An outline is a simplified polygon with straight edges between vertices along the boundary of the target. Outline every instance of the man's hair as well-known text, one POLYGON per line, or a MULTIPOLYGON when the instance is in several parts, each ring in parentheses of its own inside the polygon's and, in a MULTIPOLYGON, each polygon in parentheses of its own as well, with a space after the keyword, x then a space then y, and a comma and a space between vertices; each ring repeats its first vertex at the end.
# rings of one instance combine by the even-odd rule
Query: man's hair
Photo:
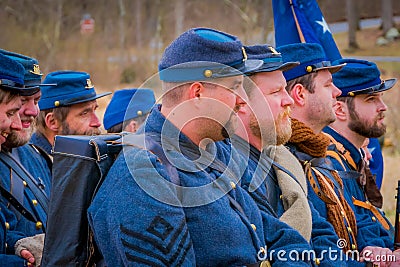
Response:
POLYGON ((113 126, 107 130, 107 133, 119 133, 123 131, 123 127, 124 125, 128 125, 131 121, 136 121, 136 122, 139 126, 143 124, 145 121, 149 113, 144 114, 135 118, 130 119, 118 124, 113 126))
POLYGON ((255 90, 258 90, 257 85, 255 79, 256 79, 256 75, 254 74, 255 75, 245 76, 245 77, 243 81, 243 87, 246 94, 249 99, 249 100, 253 98, 255 90))
POLYGON ((354 97, 343 96, 339 96, 338 98, 337 96, 337 101, 339 101, 343 102, 347 105, 350 112, 354 111, 355 110, 354 97))
POLYGON ((302 84, 305 89, 311 93, 314 93, 315 91, 315 85, 314 80, 317 75, 317 72, 312 72, 314 73, 307 74, 294 79, 287 82, 286 90, 290 93, 295 85, 298 84, 302 84))
POLYGON ((186 85, 189 83, 181 83, 163 82, 163 88, 162 105, 169 108, 174 106, 181 102, 184 94, 185 89, 186 91, 186 85))
POLYGON ((348 109, 348 112, 351 117, 358 117, 357 112, 355 109, 354 97, 344 96, 339 96, 341 97, 337 97, 337 101, 339 101, 343 102, 347 105, 348 109))
POLYGON ((3 103, 7 104, 9 103, 17 97, 19 96, 19 94, 15 92, 6 90, 0 89, 0 103, 3 104, 3 103))
POLYGON ((41 110, 38 115, 36 121, 36 131, 43 133, 45 131, 46 125, 46 121, 45 119, 47 114, 53 112, 54 116, 59 122, 63 122, 66 118, 71 108, 71 106, 67 106, 63 107, 60 107, 51 109, 41 110))

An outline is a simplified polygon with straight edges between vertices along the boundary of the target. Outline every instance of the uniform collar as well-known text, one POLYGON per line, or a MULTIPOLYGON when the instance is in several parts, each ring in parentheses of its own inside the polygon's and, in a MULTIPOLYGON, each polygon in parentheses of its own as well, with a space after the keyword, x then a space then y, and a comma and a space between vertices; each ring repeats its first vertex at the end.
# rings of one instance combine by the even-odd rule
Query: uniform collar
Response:
POLYGON ((38 132, 35 132, 32 136, 30 142, 42 148, 46 152, 50 155, 51 155, 52 146, 44 135, 38 132))
MULTIPOLYGON (((155 105, 148 117, 143 130, 147 133, 154 133, 160 136, 168 138, 175 150, 180 150, 184 155, 189 154, 191 155, 190 158, 196 154, 200 155, 199 147, 195 144, 185 135, 168 120, 165 117, 161 112, 161 105, 155 105), (189 150, 191 153, 184 153, 189 150)), ((162 144, 163 147, 170 144, 162 144)))
POLYGON ((328 126, 324 128, 323 131, 324 132, 330 135, 337 141, 342 144, 344 148, 350 152, 350 155, 351 157, 357 165, 359 164, 362 159, 362 155, 360 149, 358 149, 347 139, 332 128, 328 126))

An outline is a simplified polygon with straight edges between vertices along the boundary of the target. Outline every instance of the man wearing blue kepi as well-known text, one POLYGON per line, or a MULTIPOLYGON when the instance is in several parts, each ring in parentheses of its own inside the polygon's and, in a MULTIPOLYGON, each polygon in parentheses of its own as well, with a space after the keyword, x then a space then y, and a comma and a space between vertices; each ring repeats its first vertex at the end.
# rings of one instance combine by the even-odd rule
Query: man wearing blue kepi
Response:
MULTIPOLYGON (((21 99, 19 95, 30 95, 39 88, 35 87, 24 87, 24 67, 16 61, 7 57, 0 53, 0 97, 1 101, 0 110, 0 129, 1 133, 0 144, 3 144, 8 136, 13 131, 18 131, 22 129, 21 122, 19 115, 19 111, 21 107, 21 99)), ((23 238, 25 236, 23 233, 18 235, 23 239, 17 241, 24 244, 19 257, 14 255, 4 255, 13 252, 15 243, 9 243, 9 235, 17 234, 15 230, 9 229, 14 227, 12 224, 16 223, 16 219, 8 221, 9 218, 15 218, 15 214, 8 209, 9 205, 13 205, 17 208, 20 206, 17 199, 10 194, 10 187, 4 184, 3 179, 0 185, 0 192, 1 194, 0 205, 0 262, 5 266, 25 266, 34 263, 36 258, 31 252, 33 252, 26 243, 33 244, 34 238, 23 238)), ((10 170, 8 167, 7 177, 10 177, 10 170)))
MULTIPOLYGON (((237 112, 243 104, 243 73, 259 68, 263 62, 256 60, 248 60, 242 43, 234 36, 208 28, 195 28, 183 33, 166 48, 159 65, 159 73, 163 88, 162 105, 153 108, 143 128, 150 151, 127 145, 139 135, 129 135, 122 139, 126 146, 112 167, 88 210, 89 221, 94 233, 95 240, 108 266, 261 266, 267 266, 271 263, 275 266, 303 266, 309 263, 288 257, 289 252, 303 253, 310 248, 306 240, 296 231, 269 214, 266 209, 260 210, 254 201, 238 183, 243 171, 235 163, 235 159, 229 162, 216 159, 214 142, 228 138, 237 125, 237 112)), ((237 156, 235 151, 230 157, 237 156)))
POLYGON ((135 133, 144 122, 155 103, 155 99, 154 92, 149 89, 123 89, 115 91, 111 100, 106 108, 103 121, 104 127, 108 133, 130 132, 135 133))
POLYGON ((342 93, 333 83, 331 74, 341 69, 345 65, 336 63, 332 65, 326 58, 321 46, 317 44, 305 43, 300 43, 281 46, 276 49, 282 53, 284 62, 298 60, 301 64, 293 69, 283 72, 288 84, 286 88, 294 101, 293 109, 291 114, 292 120, 292 135, 287 145, 291 151, 299 160, 302 164, 308 179, 308 195, 318 212, 332 224, 338 236, 344 241, 340 246, 345 252, 357 250, 368 255, 368 259, 378 264, 380 255, 385 257, 393 253, 389 249, 394 245, 388 234, 380 227, 369 222, 367 217, 357 213, 347 190, 343 190, 343 181, 326 157, 330 140, 321 130, 336 120, 336 116, 333 108, 336 104, 336 97, 342 93))
POLYGON ((96 99, 111 94, 110 92, 97 94, 88 73, 66 70, 64 71, 56 71, 48 74, 43 82, 45 85, 41 86, 42 96, 39 102, 40 113, 37 119, 36 131, 31 138, 31 142, 45 150, 50 155, 55 135, 96 135, 101 133, 100 130, 101 123, 96 114, 98 106, 96 99), (49 86, 45 84, 54 84, 49 86))
MULTIPOLYGON (((28 92, 21 95, 22 105, 19 111, 22 126, 22 130, 14 130, 9 134, 0 154, 0 165, 1 183, 7 188, 9 188, 12 195, 22 203, 25 209, 35 216, 35 220, 29 219, 23 215, 24 210, 18 210, 9 205, 10 211, 16 215, 10 218, 6 217, 10 231, 7 236, 8 248, 9 253, 14 253, 15 245, 16 241, 22 238, 44 233, 45 229, 42 227, 46 225, 48 199, 50 194, 51 178, 51 161, 47 154, 31 144, 27 144, 34 130, 34 121, 38 115, 39 111, 38 102, 41 95, 40 89, 42 73, 40 71, 39 65, 36 59, 8 51, 0 50, 0 53, 20 63, 25 68, 24 78, 25 88, 31 88, 28 92), (24 167, 27 172, 21 171, 24 167)), ((34 255, 40 264, 41 255, 34 255)), ((36 237, 42 242, 40 246, 43 246, 43 237, 36 237)), ((20 249, 17 249, 16 253, 20 254, 20 249)))
POLYGON ((249 74, 249 79, 244 80, 244 88, 248 97, 248 105, 244 106, 238 113, 244 127, 237 130, 231 144, 244 154, 250 149, 248 160, 248 169, 254 175, 242 178, 242 185, 259 204, 261 200, 267 201, 280 219, 300 232, 305 239, 309 241, 315 253, 315 263, 322 266, 346 266, 343 259, 324 257, 324 253, 329 250, 338 250, 337 243, 339 239, 332 226, 325 218, 321 216, 308 199, 307 192, 307 181, 302 168, 298 161, 289 150, 281 145, 288 141, 291 135, 290 108, 293 103, 285 88, 287 84, 282 72, 298 65, 298 62, 282 62, 282 55, 269 45, 255 45, 245 47, 249 59, 260 59, 264 61, 263 67, 249 74))
POLYGON ((353 203, 356 208, 356 213, 362 214, 366 214, 371 223, 379 224, 391 234, 393 242, 394 238, 393 228, 389 221, 377 208, 382 208, 383 199, 373 177, 364 159, 364 155, 361 149, 367 138, 376 138, 382 136, 386 130, 384 119, 387 107, 382 98, 384 92, 392 88, 396 84, 396 79, 381 80, 380 72, 375 63, 363 60, 351 59, 341 59, 336 62, 347 64, 341 72, 333 74, 333 82, 342 92, 335 107, 336 121, 323 130, 330 137, 332 144, 328 149, 328 156, 343 179, 345 190, 351 194, 353 203))

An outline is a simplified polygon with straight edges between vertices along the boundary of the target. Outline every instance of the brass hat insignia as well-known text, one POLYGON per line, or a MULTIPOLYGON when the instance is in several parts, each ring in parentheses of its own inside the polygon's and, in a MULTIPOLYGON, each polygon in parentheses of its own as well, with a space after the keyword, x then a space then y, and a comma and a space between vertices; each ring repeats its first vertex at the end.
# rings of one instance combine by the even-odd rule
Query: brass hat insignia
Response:
POLYGON ((281 53, 278 52, 274 47, 270 46, 269 49, 270 50, 272 54, 276 55, 280 55, 281 53))
POLYGON ((86 84, 85 88, 90 89, 94 87, 90 79, 86 79, 86 84))
POLYGON ((248 57, 244 47, 242 47, 243 59, 243 61, 245 61, 249 58, 248 57))
POLYGON ((40 68, 38 64, 33 64, 33 70, 30 70, 30 73, 41 76, 42 75, 44 74, 42 72, 41 74, 40 68))

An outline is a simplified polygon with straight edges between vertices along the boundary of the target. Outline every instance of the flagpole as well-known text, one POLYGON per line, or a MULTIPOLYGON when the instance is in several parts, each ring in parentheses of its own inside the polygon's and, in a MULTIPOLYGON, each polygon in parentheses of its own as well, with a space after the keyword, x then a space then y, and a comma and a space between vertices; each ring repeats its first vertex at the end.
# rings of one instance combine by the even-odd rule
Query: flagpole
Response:
POLYGON ((293 2, 292 0, 289 0, 293 15, 296 25, 297 30, 299 35, 300 41, 303 43, 307 42, 306 41, 302 32, 299 24, 297 18, 296 14, 294 9, 293 2))

